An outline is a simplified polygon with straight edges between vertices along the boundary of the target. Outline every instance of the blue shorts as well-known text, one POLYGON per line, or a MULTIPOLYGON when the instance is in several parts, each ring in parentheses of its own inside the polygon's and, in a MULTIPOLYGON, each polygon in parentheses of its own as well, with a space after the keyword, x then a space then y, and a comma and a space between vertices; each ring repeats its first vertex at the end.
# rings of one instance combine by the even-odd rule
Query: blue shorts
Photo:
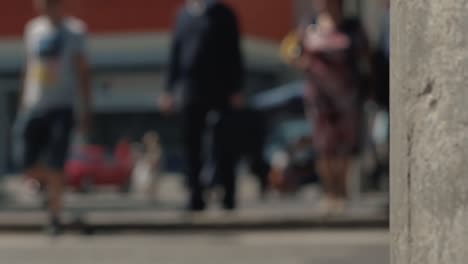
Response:
POLYGON ((18 148, 16 157, 18 165, 23 169, 28 170, 40 164, 52 169, 63 171, 68 155, 69 148, 71 140, 71 136, 74 125, 74 113, 72 109, 68 108, 60 108, 37 113, 30 112, 21 114, 17 120, 16 135, 20 142, 18 148))

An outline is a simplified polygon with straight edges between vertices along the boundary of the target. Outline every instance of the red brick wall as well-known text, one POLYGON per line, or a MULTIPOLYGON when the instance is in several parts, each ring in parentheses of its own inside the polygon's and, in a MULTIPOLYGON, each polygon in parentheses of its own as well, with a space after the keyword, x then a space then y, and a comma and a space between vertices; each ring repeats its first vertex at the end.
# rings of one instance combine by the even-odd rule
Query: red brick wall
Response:
MULTIPOLYGON (((66 0, 68 12, 86 21, 92 33, 128 32, 167 31, 171 26, 177 9, 184 0, 66 0)), ((238 13, 243 32, 257 37, 278 40, 293 26, 293 0, 226 0, 238 13)), ((20 36, 27 21, 34 16, 32 0, 6 0, 0 9, 0 36, 20 36)))
POLYGON ((277 40, 282 39, 285 35, 288 32, 293 28, 294 22, 294 11, 293 0, 226 0, 230 5, 235 8, 238 14, 242 29, 246 34, 277 40))

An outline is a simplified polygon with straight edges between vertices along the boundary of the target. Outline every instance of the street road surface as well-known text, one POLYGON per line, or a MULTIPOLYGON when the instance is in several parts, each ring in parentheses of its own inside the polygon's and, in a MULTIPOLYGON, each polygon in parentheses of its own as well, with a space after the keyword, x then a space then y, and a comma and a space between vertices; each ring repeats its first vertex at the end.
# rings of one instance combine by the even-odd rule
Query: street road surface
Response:
POLYGON ((40 234, 0 234, 0 264, 7 264, 186 264, 236 264, 240 263, 255 264, 389 264, 389 252, 388 233, 384 231, 298 231, 296 232, 248 232, 180 233, 176 234, 164 233, 120 233, 98 234, 94 236, 82 236, 71 234, 55 239, 50 238, 40 234))

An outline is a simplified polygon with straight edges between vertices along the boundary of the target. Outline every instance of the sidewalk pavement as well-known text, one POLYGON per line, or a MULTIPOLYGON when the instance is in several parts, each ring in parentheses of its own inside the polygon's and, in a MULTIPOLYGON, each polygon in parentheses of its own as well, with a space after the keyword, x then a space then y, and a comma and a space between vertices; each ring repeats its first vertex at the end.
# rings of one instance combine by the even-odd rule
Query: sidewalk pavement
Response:
MULTIPOLYGON (((234 212, 225 212, 219 209, 214 198, 207 212, 196 214, 189 214, 183 211, 185 195, 181 177, 173 176, 167 176, 160 179, 157 202, 151 202, 136 191, 127 195, 118 193, 113 190, 99 190, 92 194, 85 194, 67 193, 65 201, 66 211, 63 218, 69 229, 86 230, 120 230, 124 229, 139 230, 194 230, 217 229, 223 230, 236 229, 287 229, 310 228, 388 228, 388 217, 384 208, 388 199, 385 194, 368 194, 363 196, 361 200, 350 203, 346 211, 341 216, 325 216, 320 213, 318 206, 318 201, 320 197, 319 189, 315 186, 306 187, 297 195, 289 197, 283 197, 277 194, 271 194, 262 200, 257 197, 257 185, 253 177, 242 177, 239 181, 239 209, 234 212)), ((9 177, 3 182, 3 187, 9 199, 0 208, 0 231, 36 231, 42 229, 47 220, 47 216, 41 207, 40 196, 29 191, 18 177, 9 177)))
POLYGON ((64 264, 81 264, 85 263, 110 264, 147 264, 151 263, 166 264, 236 264, 240 263, 275 264, 390 264, 389 249, 389 233, 385 230, 312 230, 286 231, 251 230, 243 232, 212 232, 186 233, 136 232, 100 233, 94 236, 84 238, 73 233, 68 233, 58 238, 50 238, 34 233, 24 233, 0 234, 0 263, 11 264, 64 264))

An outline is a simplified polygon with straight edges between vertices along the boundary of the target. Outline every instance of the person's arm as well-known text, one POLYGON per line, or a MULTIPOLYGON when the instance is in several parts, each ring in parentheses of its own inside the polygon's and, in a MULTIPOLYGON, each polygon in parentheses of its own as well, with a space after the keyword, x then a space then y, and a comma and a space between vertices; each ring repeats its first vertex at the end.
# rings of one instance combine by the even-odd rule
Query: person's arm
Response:
POLYGON ((158 106, 160 110, 164 113, 170 113, 174 110, 175 106, 175 102, 173 93, 181 77, 180 74, 180 57, 181 33, 180 33, 182 25, 181 25, 183 17, 183 10, 177 17, 176 24, 174 28, 173 37, 170 49, 169 62, 166 85, 164 90, 158 98, 158 106))
POLYGON ((25 28, 23 37, 24 45, 25 63, 23 68, 21 84, 19 88, 19 95, 18 99, 17 112, 21 112, 25 107, 25 94, 27 82, 27 77, 29 73, 31 65, 31 56, 30 52, 31 48, 30 31, 29 26, 30 28, 30 24, 27 24, 25 28))
POLYGON ((169 60, 169 66, 167 82, 166 87, 166 92, 171 94, 174 90, 180 78, 180 51, 182 42, 181 38, 183 27, 183 10, 178 14, 174 28, 172 41, 170 49, 169 60))
POLYGON ((227 56, 226 65, 228 78, 226 79, 229 90, 230 99, 233 106, 237 108, 242 107, 243 103, 244 105, 243 88, 245 75, 244 70, 244 63, 241 46, 241 35, 236 15, 233 11, 228 8, 224 11, 226 11, 224 23, 225 27, 223 30, 224 34, 224 38, 227 56))
POLYGON ((232 76, 233 86, 232 94, 238 94, 242 92, 244 83, 244 62, 241 47, 241 36, 239 27, 237 19, 234 13, 231 13, 230 20, 229 18, 228 25, 232 29, 228 31, 228 43, 231 43, 233 45, 231 49, 232 49, 231 57, 232 61, 231 68, 232 66, 232 76))
POLYGON ((91 79, 90 66, 88 58, 88 54, 87 37, 85 25, 82 26, 82 31, 75 40, 75 67, 78 84, 79 106, 79 128, 80 132, 84 134, 88 133, 91 128, 92 98, 92 90, 91 79))
POLYGON ((358 57, 359 62, 358 66, 361 77, 361 92, 360 90, 361 99, 365 100, 375 98, 375 86, 376 82, 375 75, 375 70, 373 66, 372 53, 369 40, 363 25, 362 23, 358 23, 356 33, 356 42, 358 57))
POLYGON ((19 91, 19 95, 17 105, 17 111, 18 113, 25 109, 24 101, 26 100, 24 100, 26 85, 26 77, 30 67, 29 65, 30 65, 29 59, 26 59, 25 65, 23 69, 21 83, 19 91))
POLYGON ((90 68, 89 63, 85 55, 80 54, 77 58, 77 66, 80 86, 79 87, 81 101, 80 122, 79 127, 82 133, 87 133, 91 127, 91 118, 92 112, 91 108, 92 104, 92 96, 91 79, 90 68))
POLYGON ((180 41, 177 33, 176 31, 171 45, 170 51, 168 76, 166 88, 166 92, 170 92, 171 93, 173 92, 178 81, 180 77, 180 60, 179 62, 180 56, 180 41))
POLYGON ((333 31, 327 34, 324 34, 315 29, 308 29, 305 34, 303 43, 304 47, 304 61, 305 69, 321 87, 333 87, 346 85, 345 82, 349 82, 348 78, 347 78, 350 66, 347 62, 347 49, 351 48, 351 39, 344 33, 333 31))

